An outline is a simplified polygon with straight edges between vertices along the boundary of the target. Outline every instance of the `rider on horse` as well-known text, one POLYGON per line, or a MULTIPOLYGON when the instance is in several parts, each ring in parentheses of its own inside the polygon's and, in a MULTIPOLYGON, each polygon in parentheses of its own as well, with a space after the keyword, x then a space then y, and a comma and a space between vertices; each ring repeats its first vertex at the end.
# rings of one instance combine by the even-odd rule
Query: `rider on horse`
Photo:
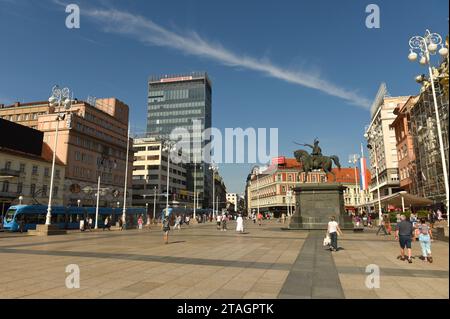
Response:
POLYGON ((319 146, 319 141, 316 137, 314 140, 314 145, 306 144, 306 143, 302 145, 312 148, 311 156, 313 157, 313 163, 315 164, 317 158, 322 156, 322 151, 320 147, 319 146))

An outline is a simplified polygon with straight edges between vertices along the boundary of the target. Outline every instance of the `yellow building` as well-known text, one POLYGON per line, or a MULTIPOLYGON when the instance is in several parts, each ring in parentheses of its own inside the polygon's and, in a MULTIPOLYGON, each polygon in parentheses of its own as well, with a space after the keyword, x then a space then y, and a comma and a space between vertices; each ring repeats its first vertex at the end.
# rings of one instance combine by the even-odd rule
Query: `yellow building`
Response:
MULTIPOLYGON (((0 209, 3 216, 10 205, 19 204, 34 204, 39 203, 44 205, 48 204, 51 170, 52 164, 51 159, 46 159, 40 156, 0 147, 0 209)), ((63 205, 64 182, 65 174, 65 168, 59 160, 55 165, 54 186, 52 205, 63 205)))

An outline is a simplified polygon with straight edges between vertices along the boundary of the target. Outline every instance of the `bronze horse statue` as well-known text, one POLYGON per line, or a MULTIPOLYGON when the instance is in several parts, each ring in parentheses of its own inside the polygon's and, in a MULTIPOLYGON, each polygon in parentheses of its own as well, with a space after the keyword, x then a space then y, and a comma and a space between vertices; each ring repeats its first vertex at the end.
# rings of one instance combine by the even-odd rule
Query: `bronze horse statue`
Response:
POLYGON ((308 173, 315 169, 322 169, 326 173, 331 173, 336 179, 336 176, 332 170, 332 166, 333 162, 340 170, 341 166, 338 157, 334 155, 327 157, 329 156, 317 155, 319 156, 311 155, 306 151, 304 150, 297 150, 293 153, 296 159, 302 165, 301 172, 305 172, 303 183, 306 181, 306 177, 308 173))

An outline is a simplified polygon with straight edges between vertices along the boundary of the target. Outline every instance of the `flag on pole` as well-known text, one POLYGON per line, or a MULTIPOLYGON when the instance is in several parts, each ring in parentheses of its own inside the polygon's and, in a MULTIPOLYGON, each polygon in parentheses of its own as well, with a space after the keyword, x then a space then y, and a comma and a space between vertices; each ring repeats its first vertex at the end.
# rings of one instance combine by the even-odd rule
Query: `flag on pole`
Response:
POLYGON ((369 187, 369 182, 367 179, 367 173, 366 175, 367 169, 367 165, 366 160, 364 156, 363 147, 361 142, 361 150, 360 167, 361 179, 360 177, 361 185, 361 189, 363 190, 367 190, 369 187))

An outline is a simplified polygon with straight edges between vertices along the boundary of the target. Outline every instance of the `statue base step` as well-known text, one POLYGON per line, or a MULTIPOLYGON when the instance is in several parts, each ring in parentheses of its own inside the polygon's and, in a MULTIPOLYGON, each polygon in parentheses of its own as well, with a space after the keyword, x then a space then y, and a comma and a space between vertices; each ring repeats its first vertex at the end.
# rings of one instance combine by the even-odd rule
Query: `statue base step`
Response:
POLYGON ((59 228, 55 225, 37 224, 35 230, 28 230, 28 235, 39 236, 59 235, 62 235, 67 234, 67 231, 59 228))

